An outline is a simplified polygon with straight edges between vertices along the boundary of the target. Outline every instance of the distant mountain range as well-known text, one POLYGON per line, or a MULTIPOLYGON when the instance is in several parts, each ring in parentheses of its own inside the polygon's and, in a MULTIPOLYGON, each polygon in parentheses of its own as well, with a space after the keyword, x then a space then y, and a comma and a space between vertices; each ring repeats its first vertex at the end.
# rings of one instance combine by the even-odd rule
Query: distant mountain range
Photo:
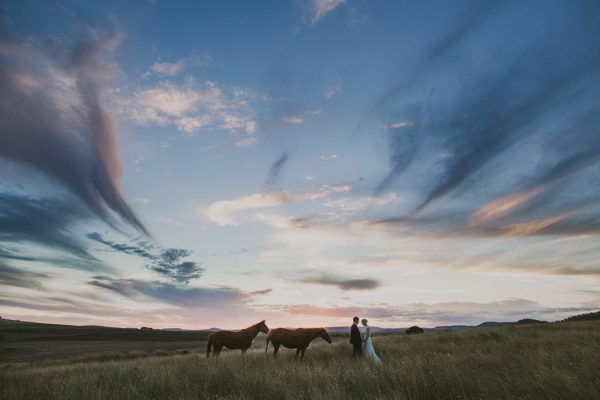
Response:
MULTIPOLYGON (((493 328, 510 325, 521 325, 547 323, 548 322, 529 318, 525 318, 514 322, 505 322, 489 321, 476 325, 452 325, 438 326, 431 328, 423 328, 426 333, 430 333, 454 331, 465 330, 479 328, 493 328)), ((596 320, 600 320, 600 311, 572 316, 558 322, 587 321, 596 320)), ((408 327, 386 328, 372 326, 371 328, 373 333, 384 334, 393 334, 404 333, 408 327)), ((326 328, 331 334, 344 334, 349 332, 349 326, 334 326, 326 328)), ((202 329, 196 331, 213 332, 221 331, 221 329, 215 327, 208 329, 202 329)), ((166 331, 186 331, 185 329, 177 328, 165 328, 166 331)))

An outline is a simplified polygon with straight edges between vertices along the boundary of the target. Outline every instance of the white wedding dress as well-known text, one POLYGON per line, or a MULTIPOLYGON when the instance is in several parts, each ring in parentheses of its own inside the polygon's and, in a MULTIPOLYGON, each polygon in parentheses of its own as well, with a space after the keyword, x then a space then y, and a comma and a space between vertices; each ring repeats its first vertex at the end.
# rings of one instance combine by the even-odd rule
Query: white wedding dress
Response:
POLYGON ((381 364, 382 362, 380 358, 377 355, 374 349, 371 336, 371 327, 367 325, 365 328, 364 341, 364 356, 377 364, 381 364))

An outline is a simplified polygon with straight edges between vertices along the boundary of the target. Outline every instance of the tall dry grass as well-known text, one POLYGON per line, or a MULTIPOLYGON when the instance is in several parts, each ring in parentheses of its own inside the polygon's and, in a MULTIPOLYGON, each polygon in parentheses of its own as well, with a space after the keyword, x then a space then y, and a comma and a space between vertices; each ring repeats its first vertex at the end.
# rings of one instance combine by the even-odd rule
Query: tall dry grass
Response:
POLYGON ((555 324, 498 328, 414 336, 399 335, 373 338, 376 349, 385 362, 381 368, 366 361, 356 362, 351 361, 352 348, 343 340, 330 345, 318 341, 308 349, 304 362, 294 362, 293 351, 283 351, 277 360, 259 350, 250 351, 244 359, 236 352, 223 353, 219 361, 206 359, 202 352, 186 354, 165 352, 145 357, 141 355, 92 356, 32 363, 13 363, 0 365, 0 398, 7 399, 286 399, 585 399, 600 399, 600 322, 577 322, 555 324))

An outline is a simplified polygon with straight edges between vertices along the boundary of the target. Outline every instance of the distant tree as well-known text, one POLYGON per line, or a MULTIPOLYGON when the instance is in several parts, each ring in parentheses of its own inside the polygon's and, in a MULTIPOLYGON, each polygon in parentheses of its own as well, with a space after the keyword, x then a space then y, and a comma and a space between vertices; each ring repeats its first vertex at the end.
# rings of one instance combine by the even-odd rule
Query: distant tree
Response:
POLYGON ((417 326, 411 326, 404 332, 407 334, 423 334, 424 332, 425 331, 421 328, 417 326))
POLYGON ((144 327, 146 326, 139 328, 142 330, 153 330, 153 328, 149 327, 144 327))
POLYGON ((600 320, 600 311, 596 312, 594 312, 583 314, 572 316, 565 319, 561 322, 583 321, 587 321, 600 320))
POLYGON ((515 325, 519 325, 536 324, 543 324, 548 322, 529 318, 525 318, 527 319, 522 319, 516 322, 515 325))

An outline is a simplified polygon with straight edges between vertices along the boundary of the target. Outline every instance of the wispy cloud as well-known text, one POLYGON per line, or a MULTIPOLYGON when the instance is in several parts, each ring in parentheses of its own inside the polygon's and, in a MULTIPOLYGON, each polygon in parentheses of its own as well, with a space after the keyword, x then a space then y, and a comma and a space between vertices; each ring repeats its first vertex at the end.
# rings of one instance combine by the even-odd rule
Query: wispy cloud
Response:
POLYGON ((231 288, 203 288, 187 287, 174 284, 157 281, 147 281, 135 279, 115 279, 103 276, 97 276, 87 284, 116 292, 125 297, 140 300, 146 297, 157 299, 176 306, 185 307, 196 307, 225 306, 238 303, 244 300, 244 295, 241 291, 231 288))
POLYGON ((182 85, 166 81, 153 86, 137 89, 129 96, 123 96, 118 100, 121 112, 136 122, 142 125, 176 126, 178 130, 188 133, 192 133, 204 130, 222 129, 232 132, 239 132, 251 135, 256 134, 257 124, 251 102, 257 98, 248 91, 235 88, 225 91, 217 82, 207 81, 200 85, 196 84, 193 80, 189 79, 182 85))
MULTIPOLYGON (((598 86, 596 71, 600 65, 600 57, 592 49, 597 48, 597 40, 592 39, 598 32, 597 24, 576 6, 555 7, 551 13, 569 14, 572 18, 561 18, 559 23, 549 17, 538 26, 538 34, 528 36, 516 46, 513 39, 498 34, 496 29, 505 23, 506 11, 514 5, 500 2, 493 4, 489 3, 470 9, 463 19, 454 23, 452 31, 440 38, 414 67, 414 73, 408 73, 381 96, 372 109, 389 120, 391 115, 401 121, 420 121, 412 126, 403 126, 401 135, 390 130, 390 170, 377 189, 378 193, 386 189, 411 166, 429 166, 436 171, 428 186, 423 188, 422 198, 415 208, 417 212, 439 199, 445 198, 469 183, 478 182, 487 167, 505 157, 527 138, 534 138, 550 148, 553 142, 563 142, 567 151, 562 168, 554 168, 549 161, 537 165, 555 179, 558 171, 568 171, 567 164, 578 170, 597 162, 600 144, 597 139, 598 113, 593 110, 598 106, 585 101, 598 86), (488 56, 479 63, 469 63, 470 53, 484 50, 473 43, 483 43, 496 54, 503 53, 502 61, 488 56), (441 149, 450 157, 432 157, 421 147, 424 143, 441 149), (458 85, 450 85, 439 80, 439 75, 463 77, 458 85), (565 125, 574 125, 578 128, 566 129, 578 138, 570 141, 565 135, 565 125), (568 51, 571 57, 561 57, 568 51), (572 43, 579 43, 576 51, 572 43), (407 92, 417 93, 406 97, 407 92)), ((529 30, 528 20, 537 19, 536 14, 522 14, 522 22, 514 29, 525 32, 529 30)), ((540 185, 543 173, 530 174, 540 185)))
POLYGON ((151 201, 151 199, 147 197, 135 197, 134 199, 135 201, 145 205, 149 204, 151 201))
POLYGON ((42 285, 40 281, 48 279, 49 275, 42 273, 30 271, 21 268, 17 268, 4 264, 0 259, 0 286, 15 286, 29 288, 40 288, 42 285))
POLYGON ((283 152, 281 156, 273 163, 269 170, 266 181, 266 184, 270 185, 276 182, 284 166, 288 160, 289 156, 288 152, 283 152))
POLYGON ((248 138, 241 139, 235 142, 235 146, 238 147, 245 148, 243 147, 248 147, 254 145, 257 141, 258 140, 254 137, 246 137, 248 138))
POLYGON ((163 62, 156 62, 150 67, 151 71, 155 73, 160 75, 171 76, 175 76, 179 74, 183 70, 184 66, 184 60, 179 60, 173 63, 163 62))
POLYGON ((116 242, 103 238, 98 232, 94 232, 87 235, 89 239, 109 247, 117 252, 140 257, 147 262, 145 266, 149 269, 160 274, 176 283, 187 285, 192 280, 200 278, 205 269, 195 261, 183 260, 192 255, 191 251, 185 249, 173 248, 161 249, 146 241, 135 241, 129 244, 116 242))
POLYGON ((400 129, 412 126, 415 124, 415 121, 411 120, 402 120, 390 124, 386 126, 389 129, 400 129))
POLYGON ((293 202, 304 201, 311 201, 328 196, 333 193, 343 193, 351 190, 351 186, 347 185, 322 185, 314 189, 302 192, 291 193, 289 192, 279 192, 257 193, 231 200, 223 200, 212 203, 203 211, 208 218, 220 225, 239 225, 244 219, 239 213, 250 210, 275 207, 293 202))
POLYGON ((338 158, 338 155, 336 154, 332 154, 328 155, 321 155, 320 158, 321 160, 326 161, 330 161, 334 160, 338 158))
POLYGON ((352 290, 373 290, 381 286, 381 282, 375 279, 361 278, 345 278, 329 275, 320 275, 316 276, 311 276, 297 279, 297 281, 304 283, 322 285, 333 286, 345 291, 352 290))
POLYGON ((296 116, 287 116, 282 118, 282 121, 289 124, 298 125, 303 123, 304 122, 303 118, 296 116))
MULTIPOLYGON (((86 247, 73 233, 73 229, 77 222, 90 218, 89 212, 81 205, 73 203, 73 199, 47 198, 42 199, 30 196, 0 192, 0 242, 20 244, 27 243, 43 246, 48 249, 55 249, 87 261, 91 267, 99 267, 101 263, 91 255, 86 247)), ((4 255, 0 254, 0 258, 4 255)))
POLYGON ((338 84, 334 85, 331 85, 327 87, 323 94, 325 98, 329 99, 336 95, 337 94, 341 93, 343 89, 342 85, 338 84))
POLYGON ((311 10, 313 14, 311 22, 314 25, 321 19, 333 11, 333 10, 346 3, 346 0, 309 0, 310 2, 311 10))
POLYGON ((87 284, 115 292, 125 297, 140 300, 146 297, 159 300, 175 306, 194 309, 211 307, 216 308, 226 308, 233 305, 240 305, 270 293, 271 289, 261 290, 247 293, 235 288, 227 287, 210 288, 208 287, 184 287, 174 284, 157 281, 147 281, 135 279, 115 279, 103 276, 96 276, 87 284))
POLYGON ((153 63, 149 70, 142 76, 147 77, 153 75, 165 77, 174 77, 182 74, 186 70, 194 68, 202 68, 214 65, 215 63, 214 59, 209 54, 198 54, 176 60, 171 62, 159 60, 153 63))
POLYGON ((103 102, 112 72, 115 68, 110 62, 110 56, 120 41, 120 35, 111 31, 105 32, 94 30, 80 34, 78 45, 58 41, 67 57, 63 59, 25 42, 12 41, 5 36, 0 41, 0 89, 4 95, 0 97, 0 156, 35 169, 45 174, 74 195, 101 218, 110 222, 112 218, 110 211, 117 214, 134 227, 146 234, 146 230, 122 196, 120 186, 123 169, 118 153, 117 133, 112 117, 103 102))

